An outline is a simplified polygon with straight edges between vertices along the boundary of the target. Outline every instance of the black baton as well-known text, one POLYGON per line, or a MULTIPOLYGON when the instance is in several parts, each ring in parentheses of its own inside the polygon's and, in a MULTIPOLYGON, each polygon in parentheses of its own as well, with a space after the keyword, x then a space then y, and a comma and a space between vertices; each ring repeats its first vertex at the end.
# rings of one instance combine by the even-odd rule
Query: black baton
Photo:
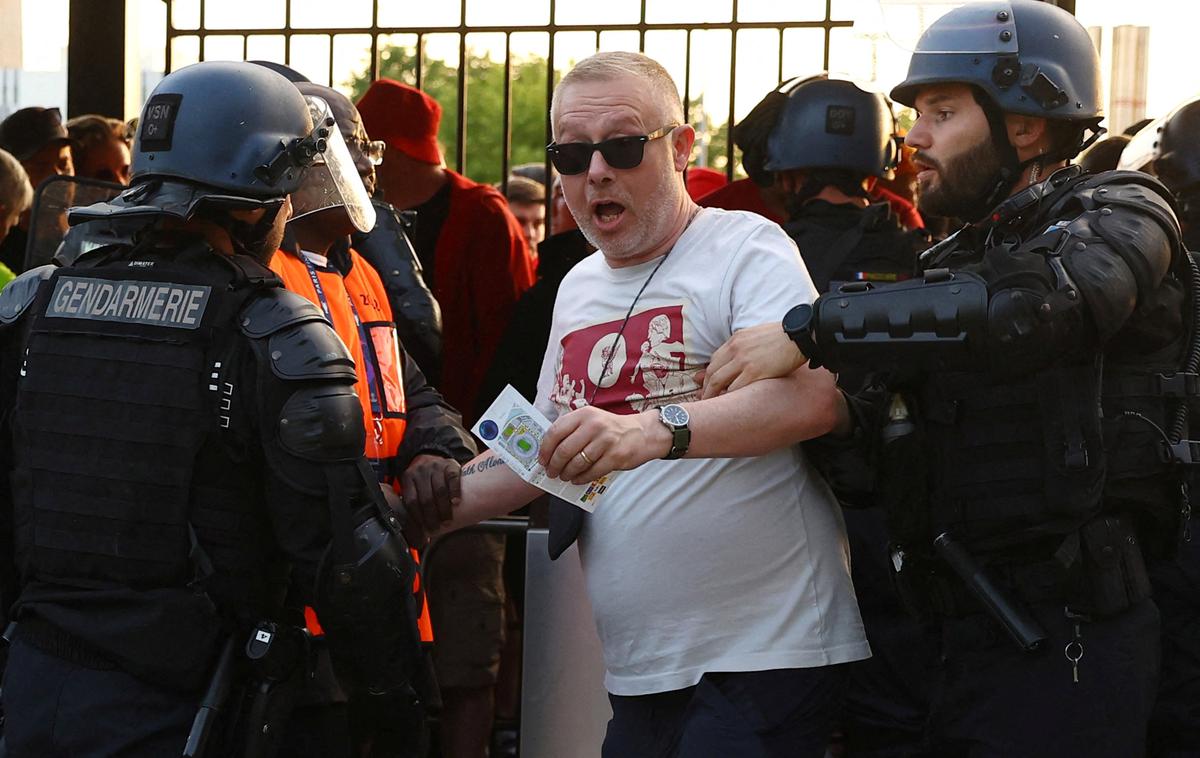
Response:
POLYGON ((227 700, 231 689, 234 671, 235 635, 230 634, 223 647, 218 662, 190 731, 182 754, 183 758, 199 758, 205 755, 208 742, 227 700))
POLYGON ((999 621, 1020 649, 1026 652, 1035 652, 1047 638, 1046 632, 1027 610, 1012 601, 1003 590, 994 583, 986 573, 984 568, 956 541, 947 533, 942 533, 933 541, 938 553, 971 591, 983 604, 990 615, 999 621))

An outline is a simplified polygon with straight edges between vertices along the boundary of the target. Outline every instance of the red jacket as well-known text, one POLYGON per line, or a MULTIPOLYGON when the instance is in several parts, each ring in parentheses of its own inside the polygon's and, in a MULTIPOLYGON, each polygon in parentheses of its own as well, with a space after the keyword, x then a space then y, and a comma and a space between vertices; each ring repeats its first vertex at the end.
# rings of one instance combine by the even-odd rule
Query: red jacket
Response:
MULTIPOLYGON (((750 179, 746 178, 728 184, 704 196, 697 201, 699 205, 706 207, 715 207, 731 210, 745 210, 757 213, 781 225, 787 221, 773 214, 763 201, 757 186, 750 179)), ((908 229, 917 229, 924 228, 924 222, 914 205, 906 199, 877 184, 870 194, 875 202, 888 202, 901 224, 908 229)))
POLYGON ((745 178, 725 185, 702 197, 697 201, 699 205, 706 207, 714 207, 729 210, 742 210, 754 212, 782 225, 786 220, 776 215, 771 211, 763 200, 758 188, 751 179, 745 178))
POLYGON ((477 398, 478 393, 497 346, 505 331, 518 297, 535 282, 536 263, 527 246, 517 222, 509 210, 505 198, 493 187, 476 183, 452 171, 447 171, 451 188, 448 212, 435 248, 434 294, 441 307, 443 319, 443 369, 440 390, 449 403, 461 412, 468 426, 482 409, 477 403, 489 404, 493 398, 477 398))

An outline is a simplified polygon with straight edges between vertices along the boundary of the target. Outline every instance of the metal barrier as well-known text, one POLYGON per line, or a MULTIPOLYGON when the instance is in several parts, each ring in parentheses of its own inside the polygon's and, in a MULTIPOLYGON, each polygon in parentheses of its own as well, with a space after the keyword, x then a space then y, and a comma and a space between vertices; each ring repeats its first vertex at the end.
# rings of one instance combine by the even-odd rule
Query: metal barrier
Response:
MULTIPOLYGON (((371 0, 371 24, 357 27, 293 27, 293 0, 284 0, 284 24, 277 28, 208 28, 206 10, 209 0, 167 0, 166 70, 173 70, 173 46, 178 40, 197 39, 200 60, 205 59, 205 41, 211 36, 242 37, 242 58, 247 58, 250 37, 268 35, 283 36, 283 63, 291 62, 293 36, 326 36, 329 40, 328 78, 333 82, 336 39, 350 35, 370 35, 369 70, 372 81, 379 76, 381 37, 396 34, 413 35, 416 40, 416 86, 421 87, 425 61, 425 40, 432 35, 458 35, 457 135, 453 165, 462 174, 467 162, 466 118, 467 114, 467 35, 486 33, 505 35, 503 111, 502 176, 506 183, 511 161, 512 35, 532 32, 548 34, 546 94, 548 105, 555 82, 555 40, 562 33, 594 32, 596 50, 600 48, 602 34, 612 32, 637 32, 639 52, 644 52, 648 32, 675 31, 686 33, 686 51, 682 86, 685 115, 694 95, 692 77, 692 40, 694 31, 728 30, 730 70, 726 129, 733 124, 737 82, 738 37, 742 31, 775 30, 779 36, 776 81, 784 80, 784 37, 789 30, 806 29, 823 30, 822 68, 829 69, 831 32, 835 29, 852 27, 853 20, 833 18, 833 0, 824 0, 824 15, 820 18, 762 21, 740 19, 739 0, 729 0, 729 21, 675 22, 647 21, 648 0, 640 0, 640 13, 637 22, 598 24, 557 23, 561 0, 547 0, 550 23, 503 26, 468 24, 468 0, 459 0, 459 24, 435 26, 389 26, 380 24, 380 9, 385 0, 371 0), (185 4, 190 10, 199 3, 198 23, 195 28, 175 28, 175 7, 185 4)), ((726 139, 726 176, 732 180, 735 164, 735 150, 731 139, 726 139)), ((545 122, 546 143, 551 140, 548 107, 545 122)), ((492 0, 470 0, 472 4, 492 0)), ((545 169, 550 176, 548 159, 545 169)))
MULTIPOLYGON (((507 535, 526 534, 525 610, 523 618, 520 738, 522 758, 596 758, 611 711, 603 682, 604 664, 576 545, 552 562, 548 553, 548 529, 530 526, 526 517, 506 517, 488 520, 461 531, 507 535)), ((434 542, 422 557, 427 587, 432 580, 429 568, 441 542, 434 542)))

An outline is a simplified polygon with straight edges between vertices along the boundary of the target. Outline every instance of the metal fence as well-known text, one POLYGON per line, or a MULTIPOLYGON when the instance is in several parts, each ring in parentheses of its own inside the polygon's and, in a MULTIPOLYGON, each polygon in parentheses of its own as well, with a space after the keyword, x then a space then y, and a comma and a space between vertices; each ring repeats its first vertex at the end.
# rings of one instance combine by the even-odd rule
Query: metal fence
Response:
MULTIPOLYGON (((301 38, 307 51, 323 38, 328 52, 328 82, 334 86, 334 53, 348 44, 369 47, 365 60, 372 80, 379 76, 381 47, 395 34, 415 39, 415 85, 421 88, 426 67, 426 42, 436 35, 457 35, 458 65, 456 136, 451 163, 461 173, 467 165, 468 52, 472 35, 504 35, 504 70, 501 175, 507 178, 511 164, 513 35, 544 34, 547 66, 546 101, 548 105, 562 63, 556 60, 556 42, 565 34, 592 33, 598 51, 605 35, 637 33, 637 51, 646 52, 647 35, 669 32, 684 36, 683 101, 687 110, 695 96, 693 39, 699 32, 726 31, 729 66, 726 130, 734 123, 738 81, 739 37, 773 31, 779 35, 775 82, 804 71, 785 72, 785 55, 791 32, 812 29, 821 40, 821 68, 829 69, 831 37, 835 29, 852 27, 853 20, 834 18, 835 0, 795 0, 767 3, 757 0, 718 0, 709 3, 706 20, 694 20, 696 12, 657 0, 609 0, 629 11, 625 19, 611 23, 563 23, 562 16, 578 16, 570 0, 541 0, 545 22, 506 25, 469 23, 482 5, 498 6, 497 0, 428 0, 438 4, 438 15, 447 16, 457 7, 457 22, 437 25, 408 25, 394 23, 410 1, 366 0, 356 6, 357 15, 338 11, 339 4, 325 4, 327 26, 316 25, 308 12, 303 20, 295 18, 301 0, 274 0, 274 15, 258 13, 262 26, 234 26, 225 18, 213 24, 209 6, 221 0, 167 0, 166 70, 193 60, 204 60, 214 39, 220 39, 224 58, 236 57, 236 43, 241 38, 241 58, 267 58, 291 65, 301 38), (370 13, 369 24, 366 17, 366 2, 370 13)), ((724 169, 730 179, 735 169, 735 148, 726 131, 724 169)), ((709 47, 712 35, 706 35, 704 55, 716 55, 709 47)), ((546 143, 550 134, 549 108, 545 116, 546 143)), ((537 7, 536 0, 527 0, 522 8, 537 7)), ((766 91, 752 93, 756 101, 766 91)), ((261 10, 264 0, 254 0, 261 10)))

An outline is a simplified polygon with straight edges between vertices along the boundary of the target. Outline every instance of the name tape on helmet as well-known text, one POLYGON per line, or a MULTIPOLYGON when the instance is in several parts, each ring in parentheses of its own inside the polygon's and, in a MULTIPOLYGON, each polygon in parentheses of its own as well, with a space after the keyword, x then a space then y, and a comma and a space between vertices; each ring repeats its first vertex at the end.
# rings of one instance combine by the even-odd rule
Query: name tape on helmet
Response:
POLYGON ((856 113, 854 107, 841 105, 829 105, 826 110, 826 122, 825 131, 830 134, 848 136, 853 136, 855 131, 856 113))
POLYGON ((172 146, 173 132, 175 123, 183 97, 181 94, 165 93, 155 95, 147 102, 140 120, 139 147, 140 152, 159 151, 169 151, 172 146))
POLYGON ((114 281, 90 278, 60 277, 57 282, 45 316, 137 324, 186 329, 195 329, 199 327, 209 300, 211 288, 207 286, 144 281, 114 281))

